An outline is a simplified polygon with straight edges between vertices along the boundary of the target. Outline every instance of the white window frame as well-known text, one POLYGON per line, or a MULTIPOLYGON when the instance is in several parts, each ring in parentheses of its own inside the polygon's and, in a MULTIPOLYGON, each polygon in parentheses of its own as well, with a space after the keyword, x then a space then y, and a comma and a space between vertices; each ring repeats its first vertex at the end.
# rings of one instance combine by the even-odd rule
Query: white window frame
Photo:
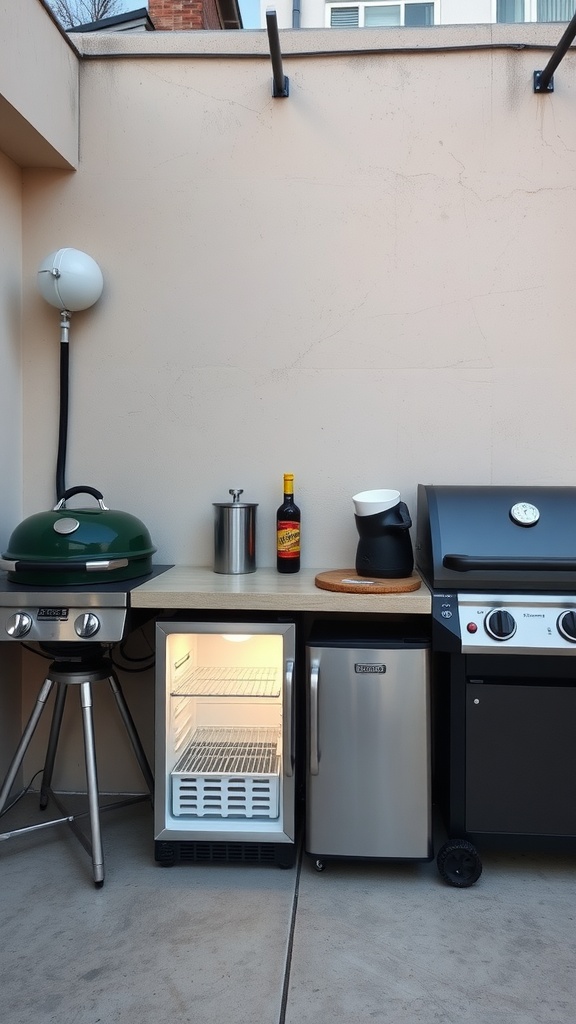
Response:
MULTIPOLYGON (((524 0, 524 23, 537 22, 538 5, 537 0, 524 0)), ((497 0, 492 0, 492 20, 495 24, 497 20, 497 0)))
POLYGON ((439 18, 440 0, 347 0, 337 0, 337 2, 332 2, 326 3, 325 12, 325 27, 331 28, 331 12, 333 9, 348 8, 358 8, 359 14, 359 22, 358 27, 364 27, 364 12, 366 7, 381 7, 385 6, 401 8, 400 28, 404 25, 405 12, 404 11, 406 4, 422 2, 433 3, 434 9, 434 24, 439 25, 439 18))

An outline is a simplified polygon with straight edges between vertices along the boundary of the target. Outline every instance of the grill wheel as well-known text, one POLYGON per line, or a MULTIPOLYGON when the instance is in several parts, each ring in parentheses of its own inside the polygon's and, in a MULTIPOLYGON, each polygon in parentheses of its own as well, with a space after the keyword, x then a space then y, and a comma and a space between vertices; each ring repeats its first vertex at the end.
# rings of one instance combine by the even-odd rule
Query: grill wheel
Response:
POLYGON ((460 839, 446 841, 437 854, 437 868, 444 881, 455 887, 462 888, 471 886, 478 880, 482 872, 482 863, 474 846, 466 840, 460 839))

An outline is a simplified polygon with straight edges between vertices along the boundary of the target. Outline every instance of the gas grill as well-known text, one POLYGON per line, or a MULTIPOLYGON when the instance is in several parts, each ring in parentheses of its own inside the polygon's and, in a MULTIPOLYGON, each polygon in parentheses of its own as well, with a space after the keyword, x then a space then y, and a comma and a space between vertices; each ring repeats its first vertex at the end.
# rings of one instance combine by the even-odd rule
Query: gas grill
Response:
POLYGON ((449 839, 437 856, 440 874, 453 885, 466 886, 475 883, 483 868, 475 845, 508 849, 576 850, 576 491, 575 487, 461 486, 418 486, 416 565, 432 593, 436 755, 435 773, 437 798, 444 808, 449 839))
POLYGON ((88 583, 72 586, 37 586, 9 582, 6 573, 0 573, 0 641, 37 642, 41 644, 76 644, 90 642, 93 646, 115 643, 123 639, 128 629, 137 625, 137 611, 130 608, 130 592, 141 583, 163 573, 169 566, 154 566, 151 573, 134 579, 95 584, 88 583))
MULTIPOLYGON (((130 608, 130 592, 146 579, 166 571, 169 566, 156 566, 146 576, 103 584, 51 587, 9 582, 4 575, 0 580, 0 641, 36 644, 53 659, 6 775, 0 786, 0 818, 6 809, 27 749, 53 689, 55 693, 49 737, 40 790, 40 809, 45 810, 51 800, 60 812, 59 817, 0 834, 1 841, 63 823, 67 823, 91 857, 94 882, 100 888, 104 880, 104 859, 100 826, 100 810, 92 706, 92 686, 98 682, 108 680, 151 799, 154 786, 153 776, 110 656, 111 648, 137 626, 143 624, 153 613, 130 608), (86 814, 70 814, 52 789, 51 783, 67 692, 70 687, 79 691, 83 723, 90 839, 76 822, 86 814)), ((106 809, 123 806, 137 797, 110 803, 106 809)))

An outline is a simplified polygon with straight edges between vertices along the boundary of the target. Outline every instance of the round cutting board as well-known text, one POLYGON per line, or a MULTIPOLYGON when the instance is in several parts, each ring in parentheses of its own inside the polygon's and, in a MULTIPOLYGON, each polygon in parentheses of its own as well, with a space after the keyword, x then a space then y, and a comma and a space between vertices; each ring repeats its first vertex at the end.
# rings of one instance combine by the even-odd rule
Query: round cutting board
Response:
POLYGON ((360 594, 369 593, 381 594, 390 593, 404 593, 417 590, 421 587, 421 579, 417 573, 413 572, 410 577, 405 578, 389 579, 366 577, 359 576, 354 569, 344 569, 327 571, 317 574, 315 578, 315 584, 318 588, 330 591, 344 592, 360 594))

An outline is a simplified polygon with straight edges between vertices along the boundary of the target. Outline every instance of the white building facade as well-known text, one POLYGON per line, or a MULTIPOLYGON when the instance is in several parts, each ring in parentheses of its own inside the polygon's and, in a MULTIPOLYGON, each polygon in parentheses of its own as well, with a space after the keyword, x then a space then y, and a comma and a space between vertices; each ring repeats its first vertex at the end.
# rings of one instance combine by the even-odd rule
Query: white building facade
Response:
POLYGON ((261 0, 261 26, 266 25, 266 10, 271 7, 276 9, 279 28, 343 28, 364 27, 368 28, 401 26, 414 27, 467 24, 545 22, 570 22, 576 10, 576 0, 275 0, 261 0))

